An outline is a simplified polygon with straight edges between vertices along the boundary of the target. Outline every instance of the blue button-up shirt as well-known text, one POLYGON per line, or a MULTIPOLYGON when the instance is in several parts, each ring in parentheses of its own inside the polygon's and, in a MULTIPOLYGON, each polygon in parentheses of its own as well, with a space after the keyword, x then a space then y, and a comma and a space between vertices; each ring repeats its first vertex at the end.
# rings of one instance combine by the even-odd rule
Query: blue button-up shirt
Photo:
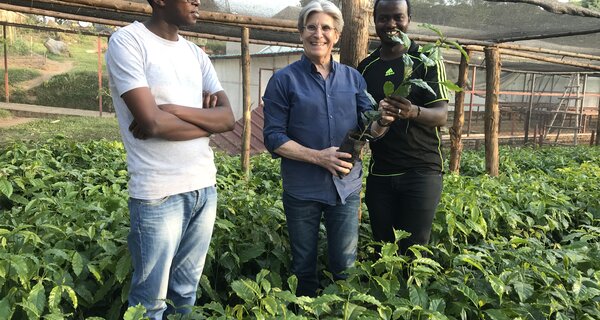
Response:
MULTIPOLYGON (((273 152, 286 142, 292 140, 307 148, 318 150, 340 145, 348 131, 357 128, 361 113, 371 109, 370 102, 365 92, 366 84, 363 78, 356 70, 332 60, 331 69, 328 79, 323 79, 309 59, 303 55, 301 59, 276 72, 269 81, 263 98, 264 106, 264 144, 274 158, 279 156, 273 152)), ((362 187, 362 162, 356 162, 350 174, 341 179, 335 177, 324 168, 316 165, 282 157, 281 170, 284 190, 292 196, 302 200, 311 200, 334 205, 340 200, 344 204, 347 196, 362 187)))

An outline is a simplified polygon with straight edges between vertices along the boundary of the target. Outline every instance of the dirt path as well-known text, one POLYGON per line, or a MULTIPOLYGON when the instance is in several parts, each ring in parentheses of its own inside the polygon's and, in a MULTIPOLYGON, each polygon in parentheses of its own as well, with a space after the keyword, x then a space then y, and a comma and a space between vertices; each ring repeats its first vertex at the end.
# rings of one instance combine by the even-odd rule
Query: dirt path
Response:
POLYGON ((16 85, 23 90, 28 90, 35 87, 40 85, 54 76, 60 74, 65 73, 71 70, 74 65, 73 61, 69 61, 61 62, 46 59, 45 64, 36 70, 40 72, 40 76, 30 80, 21 82, 16 85))
POLYGON ((28 123, 28 122, 36 120, 35 118, 26 118, 12 117, 10 118, 6 118, 0 119, 0 128, 5 128, 21 124, 28 123))

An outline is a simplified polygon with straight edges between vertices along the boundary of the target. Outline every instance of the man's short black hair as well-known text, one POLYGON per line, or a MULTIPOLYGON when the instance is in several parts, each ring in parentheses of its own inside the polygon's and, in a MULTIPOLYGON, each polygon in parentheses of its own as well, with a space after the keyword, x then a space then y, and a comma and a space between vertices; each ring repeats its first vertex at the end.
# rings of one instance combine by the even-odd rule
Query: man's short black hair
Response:
MULTIPOLYGON (((411 11, 411 7, 410 0, 382 0, 385 1, 396 1, 400 2, 401 1, 405 1, 407 4, 407 12, 409 17, 413 16, 412 15, 411 11)), ((380 0, 376 0, 373 9, 373 17, 376 18, 376 12, 378 4, 382 1, 380 0)), ((147 0, 150 1, 152 0, 147 0)))

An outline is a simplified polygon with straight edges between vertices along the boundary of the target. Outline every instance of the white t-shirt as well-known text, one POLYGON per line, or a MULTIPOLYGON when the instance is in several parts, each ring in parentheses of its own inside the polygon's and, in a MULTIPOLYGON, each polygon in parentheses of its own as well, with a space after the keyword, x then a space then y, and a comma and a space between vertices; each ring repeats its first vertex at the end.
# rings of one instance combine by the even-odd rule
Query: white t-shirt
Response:
POLYGON ((130 176, 129 191, 131 197, 146 200, 159 199, 167 196, 192 191, 216 184, 216 170, 213 153, 207 137, 186 141, 169 141, 157 138, 144 140, 136 139, 128 129, 134 118, 121 96, 134 88, 148 87, 155 99, 157 105, 169 103, 190 107, 202 108, 202 90, 212 93, 223 90, 208 56, 194 44, 181 37, 176 41, 171 41, 161 38, 150 31, 141 23, 136 22, 119 30, 110 37, 106 58, 111 93, 119 123, 121 135, 127 152, 127 163, 130 176))

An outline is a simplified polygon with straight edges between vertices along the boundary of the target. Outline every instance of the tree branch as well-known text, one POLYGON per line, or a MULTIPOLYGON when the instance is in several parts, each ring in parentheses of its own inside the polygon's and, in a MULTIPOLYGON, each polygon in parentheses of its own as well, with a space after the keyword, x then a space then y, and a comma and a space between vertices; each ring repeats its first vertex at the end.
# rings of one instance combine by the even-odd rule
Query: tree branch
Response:
POLYGON ((565 14, 585 17, 600 18, 600 12, 566 3, 562 3, 550 0, 484 0, 490 2, 503 2, 522 3, 535 5, 540 7, 546 11, 557 14, 565 14))

